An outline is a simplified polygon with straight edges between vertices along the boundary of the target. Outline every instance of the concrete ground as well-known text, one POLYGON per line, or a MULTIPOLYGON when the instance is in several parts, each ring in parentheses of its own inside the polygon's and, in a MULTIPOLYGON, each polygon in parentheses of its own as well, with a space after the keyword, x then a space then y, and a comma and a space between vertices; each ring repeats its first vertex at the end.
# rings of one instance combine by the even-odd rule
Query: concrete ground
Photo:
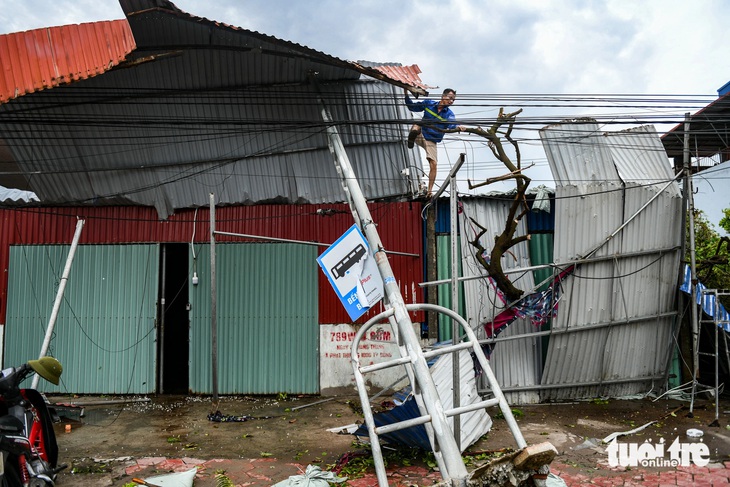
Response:
MULTIPOLYGON (((248 397, 225 398, 217 406, 226 413, 247 421, 214 423, 207 417, 212 408, 209 399, 197 397, 152 397, 143 402, 104 405, 105 398, 73 398, 77 403, 97 399, 97 406, 86 407, 84 416, 77 419, 62 418, 57 430, 61 461, 72 465, 58 476, 57 486, 82 485, 86 487, 131 486, 133 479, 198 468, 194 487, 218 487, 223 477, 236 486, 270 486, 304 472, 309 464, 350 476, 345 486, 356 487, 377 486, 377 479, 369 457, 370 449, 351 435, 331 433, 328 429, 362 421, 356 396, 331 398, 324 401, 319 397, 273 398, 248 397), (363 462, 364 468, 347 470, 357 461, 363 462), (71 432, 65 433, 65 425, 70 425, 71 432)), ((719 421, 715 421, 715 409, 713 400, 697 401, 693 414, 688 414, 687 402, 671 400, 592 401, 563 404, 528 405, 513 407, 520 430, 529 446, 548 441, 556 447, 558 454, 551 464, 551 472, 569 486, 586 484, 662 486, 669 485, 730 485, 730 399, 721 397, 719 421), (618 438, 621 443, 666 444, 666 451, 674 440, 686 445, 707 445, 709 464, 701 466, 691 462, 686 466, 610 467, 608 444, 600 440, 610 434, 644 428, 618 438), (689 429, 700 429, 704 435, 699 441, 685 435, 689 429)), ((430 486, 443 481, 424 452, 414 457, 400 456, 388 462, 389 486, 430 486)), ((494 420, 493 429, 464 454, 469 472, 495 455, 515 450, 514 439, 504 420, 490 410, 494 420)), ((55 404, 73 402, 66 398, 48 398, 55 404)))

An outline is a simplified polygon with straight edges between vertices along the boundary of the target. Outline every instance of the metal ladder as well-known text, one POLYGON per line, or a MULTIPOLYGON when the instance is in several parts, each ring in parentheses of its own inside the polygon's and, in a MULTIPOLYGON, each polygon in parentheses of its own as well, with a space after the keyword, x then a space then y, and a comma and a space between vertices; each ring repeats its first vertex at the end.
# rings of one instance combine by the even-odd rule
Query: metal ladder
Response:
MULTIPOLYGON (((387 317, 396 335, 401 358, 390 362, 390 366, 405 365, 422 416, 401 428, 424 423, 443 478, 458 486, 465 486, 468 474, 454 435, 448 424, 447 411, 452 416, 473 410, 476 405, 445 411, 429 371, 425 357, 473 347, 495 394, 495 399, 482 403, 481 407, 499 404, 520 448, 526 446, 510 410, 473 332, 459 315, 445 308, 432 305, 406 305, 364 196, 341 139, 324 100, 320 97, 322 119, 325 123, 329 147, 355 221, 364 235, 383 281, 384 301, 387 310, 374 318, 361 328, 354 343, 353 362, 357 384, 371 440, 379 487, 389 487, 377 435, 388 431, 382 428, 376 430, 362 373, 378 370, 383 366, 360 367, 357 355, 357 344, 365 331, 382 318, 387 317), (426 354, 422 351, 409 315, 409 310, 429 309, 447 314, 460 323, 471 342, 466 344, 459 344, 426 354)), ((316 86, 316 75, 311 78, 316 86)))
POLYGON ((447 308, 431 304, 409 304, 405 306, 408 311, 435 311, 449 316, 462 327, 468 340, 452 345, 424 352, 419 348, 410 347, 403 341, 394 318, 395 309, 388 309, 369 320, 359 329, 354 338, 351 353, 351 359, 357 387, 369 436, 379 487, 389 487, 381 448, 378 436, 417 425, 424 425, 438 466, 444 480, 451 480, 453 485, 466 485, 466 476, 461 472, 451 472, 447 466, 455 464, 445 459, 439 445, 445 435, 453 435, 446 424, 434 424, 433 419, 429 414, 421 394, 421 386, 417 380, 412 365, 416 361, 469 349, 475 354, 482 368, 494 397, 467 406, 455 407, 444 411, 446 417, 451 417, 477 410, 495 406, 499 406, 519 449, 527 446, 510 408, 474 332, 463 318, 455 312, 447 308), (378 427, 376 426, 365 383, 364 374, 373 372, 401 365, 405 367, 421 416, 407 420, 378 427), (387 318, 392 325, 401 357, 372 365, 361 366, 358 354, 359 342, 369 329, 387 318))
MULTIPOLYGON (((715 385, 714 389, 715 409, 715 417, 711 426, 719 426, 719 397, 720 393, 719 376, 719 364, 720 358, 719 350, 720 330, 723 330, 722 337, 724 343, 728 364, 730 367, 730 351, 728 351, 727 335, 724 331, 730 327, 730 322, 720 319, 720 297, 730 295, 730 291, 726 290, 710 289, 703 289, 698 292, 700 299, 700 312, 703 317, 699 321, 700 325, 705 324, 710 324, 714 329, 714 339, 715 347, 713 353, 699 351, 700 336, 702 335, 702 330, 699 330, 697 337, 697 350, 698 360, 700 355, 712 357, 714 361, 715 385), (712 315, 710 315, 705 305, 711 303, 713 304, 712 315)), ((697 379, 693 380, 691 404, 693 405, 696 391, 697 379)))

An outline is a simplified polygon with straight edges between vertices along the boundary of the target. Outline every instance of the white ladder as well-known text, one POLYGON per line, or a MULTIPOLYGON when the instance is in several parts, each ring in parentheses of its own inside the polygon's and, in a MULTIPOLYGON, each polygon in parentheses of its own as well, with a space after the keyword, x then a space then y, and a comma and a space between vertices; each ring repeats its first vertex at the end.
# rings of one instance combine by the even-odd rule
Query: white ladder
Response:
POLYGON ((417 425, 424 425, 436 460, 443 479, 452 481, 453 486, 466 486, 466 476, 463 471, 454 472, 455 466, 463 465, 461 458, 455 459, 445 458, 438 444, 447 439, 453 442, 453 432, 449 429, 448 424, 434 423, 421 394, 421 387, 418 382, 412 366, 417 360, 428 359, 448 353, 457 353, 463 350, 471 349, 479 361, 494 397, 465 406, 457 406, 444 411, 446 417, 451 417, 477 410, 495 406, 499 407, 516 441, 518 448, 524 448, 526 443, 500 387, 474 332, 460 315, 450 309, 431 304, 411 304, 405 306, 408 311, 434 311, 448 315, 462 327, 468 340, 452 345, 425 352, 409 346, 402 340, 394 318, 395 309, 391 308, 372 318, 360 328, 354 338, 351 353, 354 375, 368 431, 379 487, 389 487, 378 436, 417 425), (422 415, 418 417, 378 427, 376 426, 363 375, 399 365, 404 366, 411 384, 414 397, 422 415), (395 334, 400 354, 399 358, 371 365, 361 366, 358 354, 359 342, 369 329, 387 317, 395 334))

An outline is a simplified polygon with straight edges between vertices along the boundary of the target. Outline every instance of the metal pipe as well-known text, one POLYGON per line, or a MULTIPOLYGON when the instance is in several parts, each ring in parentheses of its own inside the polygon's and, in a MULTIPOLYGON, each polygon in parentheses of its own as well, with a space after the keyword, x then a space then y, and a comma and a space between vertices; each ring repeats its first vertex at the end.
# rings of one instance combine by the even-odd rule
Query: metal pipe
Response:
POLYGON ((217 404, 218 400, 218 365, 217 354, 218 350, 217 337, 217 293, 216 270, 215 226, 215 198, 212 192, 209 196, 210 204, 210 260, 211 270, 210 274, 211 284, 211 357, 212 375, 211 373, 213 402, 217 404))
MULTIPOLYGON (((450 172, 448 182, 450 193, 450 215, 451 233, 450 237, 451 251, 451 309, 458 314, 459 308, 459 287, 458 274, 459 276, 458 258, 459 250, 457 244, 457 213, 458 197, 456 189, 456 175, 465 160, 465 154, 462 153, 457 162, 450 172)), ((452 394, 452 403, 454 408, 458 408, 461 403, 460 393, 461 389, 460 354, 456 353, 452 357, 452 379, 453 383, 452 394)), ((460 416, 453 417, 454 434, 456 443, 461 446, 461 423, 460 416)), ((460 340, 459 325, 455 320, 452 320, 452 344, 458 344, 460 340)))
MULTIPOLYGON (((75 231, 60 282, 44 338, 40 352, 39 359, 45 356, 49 347, 55 325, 67 283, 71 268, 79 242, 82 230, 86 220, 78 219, 75 231)), ((32 388, 37 388, 39 380, 38 374, 35 374, 32 381, 32 388)))
POLYGON ((658 375, 621 379, 594 381, 587 381, 578 383, 560 384, 541 384, 529 386, 522 386, 506 387, 502 390, 505 392, 523 392, 547 390, 568 388, 581 387, 594 387, 599 385, 623 384, 649 381, 662 380, 663 375, 658 375))
POLYGON ((162 244, 161 282, 160 299, 160 319, 159 342, 159 357, 158 376, 159 384, 158 389, 161 393, 165 393, 164 384, 165 338, 166 310, 166 275, 167 253, 167 248, 166 244, 162 244))
MULTIPOLYGON (((218 235, 223 235, 271 241, 287 243, 294 243, 306 245, 325 247, 331 246, 332 244, 299 240, 270 237, 228 232, 219 231, 213 232, 218 235)), ((420 257, 420 254, 402 252, 392 251, 386 251, 386 254, 416 257, 420 257)))
POLYGON ((690 113, 685 113, 684 133, 683 162, 685 181, 685 188, 687 188, 687 200, 688 206, 687 210, 689 221, 689 242, 690 264, 690 307, 691 329, 693 353, 692 372, 693 381, 689 414, 693 415, 694 400, 696 389, 696 385, 699 368, 698 344, 699 336, 699 326, 698 324, 696 286, 697 281, 696 274, 695 249, 694 208, 692 184, 691 178, 689 144, 690 128, 690 113))
MULTIPOLYGON (((663 249, 616 254, 598 257, 593 257, 566 261, 566 262, 559 264, 566 267, 573 265, 601 262, 618 258, 627 258, 638 257, 646 255, 654 255, 658 253, 662 254, 668 252, 679 250, 681 246, 674 246, 663 249)), ((529 272, 546 268, 555 268, 557 264, 552 263, 550 264, 544 264, 507 269, 503 270, 506 275, 512 274, 529 272)), ((418 283, 420 287, 424 287, 447 284, 450 284, 450 278, 422 283, 418 283)), ((479 276, 462 277, 458 278, 459 282, 482 279, 486 276, 481 275, 479 276)), ((554 280, 551 276, 534 287, 539 288, 543 283, 554 280)))

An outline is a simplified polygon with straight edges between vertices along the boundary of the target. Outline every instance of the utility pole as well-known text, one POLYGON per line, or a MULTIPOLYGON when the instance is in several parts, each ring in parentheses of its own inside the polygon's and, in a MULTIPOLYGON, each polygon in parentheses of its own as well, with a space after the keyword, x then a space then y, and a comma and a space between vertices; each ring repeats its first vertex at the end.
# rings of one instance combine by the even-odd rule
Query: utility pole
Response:
POLYGON ((693 353, 692 362, 692 389, 689 416, 693 416, 694 399, 696 390, 697 378, 699 371, 699 352, 698 347, 699 329, 696 297, 697 287, 695 251, 695 241, 694 208, 690 161, 690 114, 686 112, 684 128, 683 165, 685 176, 684 185, 684 189, 687 205, 686 210, 688 214, 689 224, 690 281, 690 310, 691 326, 692 348, 693 353))

